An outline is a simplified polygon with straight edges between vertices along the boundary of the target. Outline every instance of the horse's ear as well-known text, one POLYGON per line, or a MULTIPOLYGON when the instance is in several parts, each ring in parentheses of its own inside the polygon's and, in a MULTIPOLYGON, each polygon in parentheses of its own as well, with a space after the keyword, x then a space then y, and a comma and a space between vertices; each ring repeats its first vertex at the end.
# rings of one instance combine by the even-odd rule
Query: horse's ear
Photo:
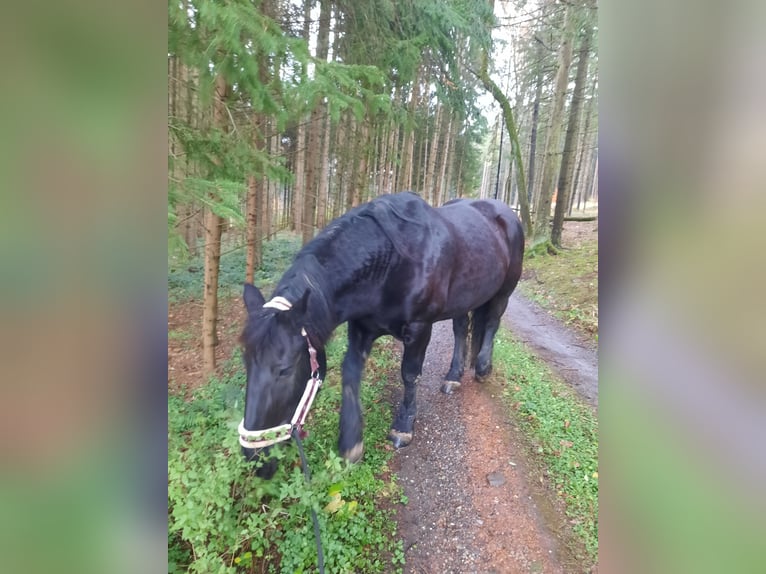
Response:
POLYGON ((265 304, 265 300, 258 288, 251 284, 245 282, 243 296, 245 307, 250 315, 259 309, 265 304))

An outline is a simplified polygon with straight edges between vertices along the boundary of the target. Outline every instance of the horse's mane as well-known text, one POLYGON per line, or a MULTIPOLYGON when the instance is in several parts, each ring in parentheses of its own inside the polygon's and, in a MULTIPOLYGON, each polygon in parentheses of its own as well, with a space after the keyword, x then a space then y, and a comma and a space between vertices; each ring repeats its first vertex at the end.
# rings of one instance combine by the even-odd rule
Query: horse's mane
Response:
POLYGON ((428 210, 432 209, 421 197, 412 192, 403 192, 396 194, 386 194, 377 197, 370 202, 354 208, 333 222, 327 227, 310 243, 303 249, 307 252, 315 252, 323 249, 329 241, 365 220, 374 222, 386 236, 399 255, 406 258, 414 258, 419 255, 419 251, 411 240, 412 234, 403 233, 402 227, 414 226, 421 231, 428 223, 428 210), (405 240, 409 237, 410 241, 405 240))
MULTIPOLYGON (((398 254, 405 258, 416 258, 419 254, 418 242, 406 241, 408 234, 402 232, 402 226, 416 226, 420 233, 428 220, 426 211, 431 208, 417 194, 406 192, 397 194, 379 196, 370 202, 354 208, 332 222, 298 252, 291 266, 281 278, 272 296, 283 296, 293 304, 300 300, 306 291, 310 291, 304 326, 318 345, 323 345, 337 325, 336 318, 329 302, 335 282, 345 278, 338 277, 340 268, 352 269, 350 264, 354 258, 359 258, 360 264, 368 254, 358 249, 351 253, 349 249, 336 250, 336 243, 352 238, 358 246, 370 234, 366 226, 371 223, 378 226, 398 254), (336 267, 331 266, 337 260, 336 267)), ((271 330, 275 322, 268 319, 280 311, 268 308, 262 310, 248 323, 242 336, 243 343, 257 346, 272 337, 271 330)))

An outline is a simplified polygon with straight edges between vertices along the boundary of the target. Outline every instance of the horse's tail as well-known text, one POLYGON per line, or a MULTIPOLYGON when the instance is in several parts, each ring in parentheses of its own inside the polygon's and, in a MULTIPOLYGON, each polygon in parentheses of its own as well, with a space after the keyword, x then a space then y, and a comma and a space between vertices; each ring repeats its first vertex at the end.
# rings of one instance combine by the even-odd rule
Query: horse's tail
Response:
POLYGON ((487 312, 486 305, 473 310, 469 314, 469 322, 468 331, 470 339, 467 346, 470 350, 468 364, 469 368, 475 365, 475 362, 483 343, 484 333, 486 332, 487 312))

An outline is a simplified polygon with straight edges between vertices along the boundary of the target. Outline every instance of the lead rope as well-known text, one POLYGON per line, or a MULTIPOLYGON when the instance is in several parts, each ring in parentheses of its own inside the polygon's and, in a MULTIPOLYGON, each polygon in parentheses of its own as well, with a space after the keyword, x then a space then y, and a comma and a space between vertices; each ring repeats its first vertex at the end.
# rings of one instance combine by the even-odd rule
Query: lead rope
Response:
MULTIPOLYGON (((321 541, 319 525, 317 515, 315 510, 312 505, 311 512, 312 520, 313 524, 318 555, 318 566, 320 574, 324 574, 324 562, 323 551, 321 541)), ((300 437, 300 433, 297 427, 294 427, 291 434, 297 445, 306 482, 308 484, 311 478, 309 469, 300 437)))

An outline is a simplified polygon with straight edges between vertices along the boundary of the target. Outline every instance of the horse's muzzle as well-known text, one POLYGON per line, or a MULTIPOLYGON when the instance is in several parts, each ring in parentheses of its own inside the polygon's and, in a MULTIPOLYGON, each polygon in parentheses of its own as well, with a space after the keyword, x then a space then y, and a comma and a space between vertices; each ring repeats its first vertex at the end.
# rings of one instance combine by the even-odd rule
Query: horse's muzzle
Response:
POLYGON ((276 458, 269 456, 270 447, 258 449, 243 447, 241 449, 246 460, 255 464, 255 474, 260 478, 268 480, 272 478, 276 471, 278 462, 276 458))

